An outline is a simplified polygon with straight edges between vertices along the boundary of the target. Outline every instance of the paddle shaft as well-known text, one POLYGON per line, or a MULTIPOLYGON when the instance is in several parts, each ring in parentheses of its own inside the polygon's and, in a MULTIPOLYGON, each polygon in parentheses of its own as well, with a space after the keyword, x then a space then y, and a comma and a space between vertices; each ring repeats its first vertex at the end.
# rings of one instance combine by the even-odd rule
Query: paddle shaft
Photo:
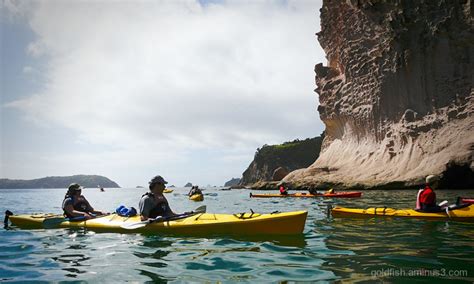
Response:
POLYGON ((128 229, 136 229, 141 228, 153 223, 159 222, 163 222, 180 219, 189 217, 193 215, 206 212, 206 207, 207 206, 203 205, 190 212, 186 212, 181 214, 167 217, 159 216, 153 219, 149 219, 144 221, 133 223, 126 223, 121 226, 121 228, 128 229))

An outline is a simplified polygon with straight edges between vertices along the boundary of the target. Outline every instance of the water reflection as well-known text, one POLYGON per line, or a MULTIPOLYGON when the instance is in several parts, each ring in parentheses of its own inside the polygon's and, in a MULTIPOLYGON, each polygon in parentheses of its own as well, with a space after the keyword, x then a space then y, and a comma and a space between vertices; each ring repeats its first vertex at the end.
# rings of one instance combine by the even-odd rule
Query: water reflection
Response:
MULTIPOLYGON (((384 218, 360 219, 340 219, 315 221, 315 226, 323 230, 323 234, 327 236, 324 241, 328 249, 335 252, 324 257, 325 262, 321 268, 333 271, 340 279, 361 281, 370 279, 374 280, 375 273, 389 269, 403 269, 407 271, 419 269, 436 270, 457 270, 464 269, 471 272, 473 263, 472 254, 466 254, 466 251, 474 252, 474 246, 472 236, 466 228, 466 224, 453 222, 410 219, 384 218), (457 245, 452 245, 454 240, 457 245)), ((393 275, 386 275, 386 279, 395 279, 393 275)))
MULTIPOLYGON (((249 199, 247 191, 219 191, 218 196, 209 196, 204 202, 211 213, 231 213, 248 211, 248 208, 258 208, 260 212, 299 210, 309 210, 304 234, 288 237, 197 236, 193 237, 106 233, 95 233, 82 229, 30 230, 0 230, 0 280, 24 282, 33 281, 56 282, 63 280, 75 282, 85 281, 93 283, 130 282, 149 283, 179 282, 300 282, 332 281, 341 282, 368 281, 402 282, 417 280, 474 281, 474 224, 470 223, 432 221, 405 219, 327 219, 324 211, 329 203, 356 208, 388 206, 395 208, 413 207, 416 191, 365 191, 363 197, 358 199, 298 200, 294 199, 276 200, 249 199), (467 276, 438 278, 396 278, 388 276, 373 277, 373 272, 388 268, 397 269, 448 269, 467 270, 467 276)), ((117 199, 126 204, 136 204, 136 189, 118 189, 96 194, 102 199, 94 199, 95 192, 91 192, 91 200, 101 208, 117 208, 117 199), (103 194, 113 194, 113 198, 103 198, 103 194)), ((44 203, 34 202, 23 208, 24 212, 57 212, 54 204, 46 202, 55 199, 62 200, 65 192, 46 189, 41 192, 45 198, 44 203)), ((178 195, 170 195, 169 201, 177 212, 187 211, 195 205, 184 198, 179 189, 175 189, 178 195)), ((0 199, 0 208, 14 208, 19 195, 15 192, 0 199)), ((436 191, 439 199, 455 200, 455 196, 473 194, 456 192, 436 191)), ((37 190, 23 192, 21 200, 34 200, 37 190)))
POLYGON ((138 269, 136 270, 140 273, 139 274, 147 277, 151 279, 151 281, 147 281, 144 283, 167 283, 168 281, 167 279, 155 273, 142 269, 138 269))

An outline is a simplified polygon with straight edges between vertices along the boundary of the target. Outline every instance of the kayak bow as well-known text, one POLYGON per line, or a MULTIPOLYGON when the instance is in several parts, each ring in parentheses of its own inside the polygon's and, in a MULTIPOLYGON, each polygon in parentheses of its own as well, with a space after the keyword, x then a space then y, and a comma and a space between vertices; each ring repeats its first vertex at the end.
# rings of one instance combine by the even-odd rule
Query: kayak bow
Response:
POLYGON ((461 203, 474 204, 474 198, 471 198, 461 197, 461 203))
POLYGON ((189 199, 195 201, 203 201, 203 198, 204 200, 203 194, 194 194, 190 196, 189 199))

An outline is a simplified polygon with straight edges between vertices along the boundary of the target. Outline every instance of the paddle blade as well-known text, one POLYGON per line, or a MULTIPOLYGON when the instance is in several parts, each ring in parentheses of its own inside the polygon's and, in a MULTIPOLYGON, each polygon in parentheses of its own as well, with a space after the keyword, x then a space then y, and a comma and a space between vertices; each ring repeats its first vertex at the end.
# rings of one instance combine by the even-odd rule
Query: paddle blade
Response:
POLYGON ((120 226, 121 228, 129 230, 132 230, 144 227, 145 226, 150 222, 146 221, 142 221, 144 222, 129 223, 125 223, 120 226))
POLYGON ((448 204, 448 202, 449 201, 445 200, 441 202, 440 202, 438 206, 441 207, 442 207, 448 204))
POLYGON ((58 228, 61 223, 68 220, 64 217, 53 217, 51 218, 47 218, 43 220, 43 227, 46 229, 58 228))
POLYGON ((198 213, 205 213, 207 209, 206 205, 201 205, 203 206, 200 206, 193 211, 193 212, 198 213))
POLYGON ((43 220, 43 227, 46 229, 59 228, 59 227, 62 222, 69 221, 73 221, 77 222, 81 221, 85 221, 85 219, 83 216, 80 216, 72 218, 59 217, 55 217, 47 218, 43 220))
MULTIPOLYGON (((125 223, 120 226, 120 227, 124 229, 131 230, 138 229, 144 227, 152 222, 151 220, 147 220, 143 221, 130 223, 125 223)), ((161 216, 159 216, 153 220, 157 220, 159 218, 161 218, 161 216)))

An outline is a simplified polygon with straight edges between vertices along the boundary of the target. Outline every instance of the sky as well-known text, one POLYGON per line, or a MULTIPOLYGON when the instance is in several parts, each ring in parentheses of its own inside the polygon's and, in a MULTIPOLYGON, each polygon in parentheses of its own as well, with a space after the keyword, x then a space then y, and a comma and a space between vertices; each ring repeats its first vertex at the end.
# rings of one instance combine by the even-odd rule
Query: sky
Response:
POLYGON ((253 159, 256 149, 265 144, 271 145, 320 135, 324 129, 317 110, 318 98, 315 92, 314 65, 327 60, 314 34, 320 30, 319 17, 320 1, 299 0, 295 1, 197 1, 189 0, 167 1, 138 0, 110 1, 23 1, 3 0, 0 5, 1 43, 0 103, 1 151, 0 178, 24 179, 81 174, 96 174, 106 176, 123 187, 145 186, 154 175, 162 175, 171 185, 182 186, 188 182, 202 186, 223 184, 234 177, 240 177, 253 159))

